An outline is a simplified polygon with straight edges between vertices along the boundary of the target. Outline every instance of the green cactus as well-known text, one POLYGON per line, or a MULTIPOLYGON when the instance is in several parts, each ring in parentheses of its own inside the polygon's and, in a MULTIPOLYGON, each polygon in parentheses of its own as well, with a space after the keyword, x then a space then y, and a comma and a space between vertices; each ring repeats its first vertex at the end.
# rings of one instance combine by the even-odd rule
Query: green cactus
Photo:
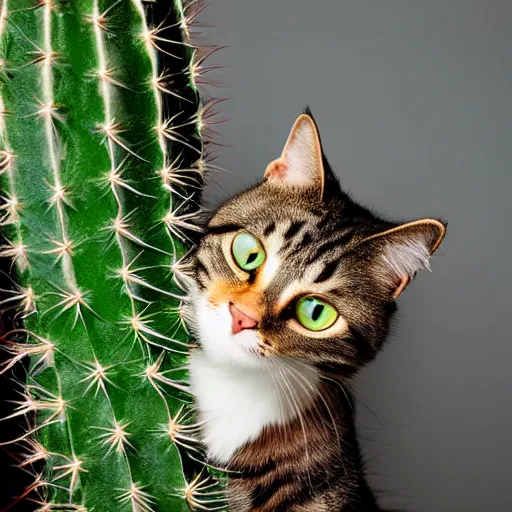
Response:
POLYGON ((198 508, 223 508, 223 502, 207 472, 184 471, 182 457, 193 449, 194 426, 187 393, 184 366, 191 343, 180 313, 181 283, 187 272, 180 259, 191 243, 197 211, 196 197, 206 165, 204 138, 212 103, 201 103, 196 86, 205 70, 188 34, 200 7, 200 2, 142 2, 138 0, 3 0, 0 23, 2 61, 0 135, 1 225, 6 240, 0 248, 0 256, 12 259, 15 287, 2 278, 3 310, 15 305, 17 327, 4 336, 11 359, 1 369, 5 372, 26 356, 31 362, 23 394, 12 416, 28 416, 27 432, 11 442, 25 446, 23 465, 35 472, 33 486, 41 511, 62 510, 113 512, 177 511, 198 508))

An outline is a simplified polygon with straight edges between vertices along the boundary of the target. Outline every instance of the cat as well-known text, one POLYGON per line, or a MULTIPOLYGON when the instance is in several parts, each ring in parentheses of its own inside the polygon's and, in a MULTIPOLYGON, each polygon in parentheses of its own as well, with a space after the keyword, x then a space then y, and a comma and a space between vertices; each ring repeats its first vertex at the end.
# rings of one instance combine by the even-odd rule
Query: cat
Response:
POLYGON ((354 423, 354 402, 345 384, 379 352, 386 337, 396 301, 418 270, 429 268, 429 259, 445 237, 446 223, 431 217, 400 224, 381 218, 353 201, 341 188, 322 151, 318 127, 308 109, 296 119, 281 155, 267 166, 262 182, 225 202, 210 218, 193 257, 194 281, 190 293, 189 317, 200 348, 191 354, 189 364, 190 386, 202 428, 202 439, 210 462, 229 470, 227 492, 230 511, 235 512, 349 512, 381 511, 366 481, 354 423))

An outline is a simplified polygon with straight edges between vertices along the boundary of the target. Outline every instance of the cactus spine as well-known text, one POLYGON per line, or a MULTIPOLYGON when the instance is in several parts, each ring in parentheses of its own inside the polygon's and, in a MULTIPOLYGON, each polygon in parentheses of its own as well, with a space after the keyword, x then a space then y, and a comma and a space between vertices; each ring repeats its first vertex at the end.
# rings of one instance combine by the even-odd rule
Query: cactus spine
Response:
POLYGON ((0 17, 2 64, 0 135, 1 224, 6 240, 0 248, 0 256, 10 258, 16 274, 16 285, 3 281, 3 309, 16 307, 17 327, 3 336, 11 358, 1 369, 5 372, 26 356, 30 360, 26 386, 12 416, 28 415, 28 432, 9 442, 23 444, 26 451, 22 464, 34 472, 33 489, 41 510, 69 510, 107 512, 128 511, 139 512, 223 508, 223 499, 203 473, 187 475, 182 467, 182 455, 193 448, 194 427, 188 407, 184 366, 191 343, 181 318, 180 302, 185 294, 180 284, 187 274, 180 259, 190 245, 198 207, 193 196, 207 166, 203 134, 208 127, 212 104, 201 104, 195 84, 201 81, 202 61, 189 41, 189 32, 201 3, 175 1, 169 16, 154 25, 163 2, 144 4, 138 0, 3 0, 0 17), (164 69, 162 62, 175 62, 173 70, 164 69))

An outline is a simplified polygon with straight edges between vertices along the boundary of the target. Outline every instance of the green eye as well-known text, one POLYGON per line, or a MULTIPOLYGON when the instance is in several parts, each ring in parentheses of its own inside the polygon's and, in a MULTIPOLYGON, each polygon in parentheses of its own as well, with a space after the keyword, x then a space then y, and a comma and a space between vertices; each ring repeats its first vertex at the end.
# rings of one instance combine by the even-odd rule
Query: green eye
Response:
POLYGON ((235 236, 232 245, 232 253, 235 260, 241 269, 247 271, 251 271, 261 266, 265 259, 265 253, 258 240, 250 234, 246 232, 241 232, 235 236))
POLYGON ((306 296, 299 300, 296 306, 296 316, 299 322, 307 329, 313 331, 320 331, 332 326, 338 317, 338 313, 333 307, 317 298, 312 296, 306 296))

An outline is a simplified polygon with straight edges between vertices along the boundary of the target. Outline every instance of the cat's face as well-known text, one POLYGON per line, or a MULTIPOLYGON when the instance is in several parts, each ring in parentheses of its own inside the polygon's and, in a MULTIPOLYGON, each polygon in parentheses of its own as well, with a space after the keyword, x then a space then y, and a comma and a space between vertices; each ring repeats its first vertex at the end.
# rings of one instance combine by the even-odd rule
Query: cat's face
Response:
POLYGON ((436 219, 425 219, 401 225, 384 221, 351 200, 340 188, 323 157, 316 125, 309 115, 302 115, 296 121, 280 158, 270 163, 260 184, 230 199, 211 218, 194 257, 195 283, 191 293, 195 329, 205 352, 216 363, 242 367, 258 367, 272 364, 274 358, 283 357, 298 359, 309 363, 342 366, 349 374, 374 357, 386 335, 395 300, 419 269, 428 266, 428 258, 437 249, 445 233, 445 225, 436 219))

